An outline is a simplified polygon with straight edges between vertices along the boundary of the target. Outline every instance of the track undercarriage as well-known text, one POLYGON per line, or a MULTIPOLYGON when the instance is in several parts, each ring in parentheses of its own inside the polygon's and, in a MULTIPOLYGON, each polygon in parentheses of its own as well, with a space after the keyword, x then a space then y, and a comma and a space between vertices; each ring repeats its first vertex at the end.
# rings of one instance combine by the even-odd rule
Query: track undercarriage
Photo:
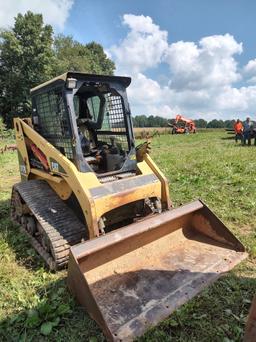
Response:
POLYGON ((33 246, 41 256, 51 270, 56 270, 65 267, 68 261, 69 250, 71 246, 86 240, 86 228, 77 218, 73 212, 54 192, 45 181, 33 180, 32 181, 16 184, 13 189, 11 201, 11 216, 13 221, 19 225, 21 230, 29 237, 33 246))

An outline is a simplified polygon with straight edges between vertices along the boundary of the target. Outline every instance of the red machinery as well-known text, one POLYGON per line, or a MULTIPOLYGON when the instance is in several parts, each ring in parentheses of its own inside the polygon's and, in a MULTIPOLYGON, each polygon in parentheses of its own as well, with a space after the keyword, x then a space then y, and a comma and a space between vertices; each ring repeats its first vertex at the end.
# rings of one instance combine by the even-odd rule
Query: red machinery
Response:
POLYGON ((172 134, 179 134, 192 133, 196 133, 196 128, 194 120, 188 119, 178 114, 177 116, 176 114, 175 123, 173 124, 169 124, 172 128, 172 134))

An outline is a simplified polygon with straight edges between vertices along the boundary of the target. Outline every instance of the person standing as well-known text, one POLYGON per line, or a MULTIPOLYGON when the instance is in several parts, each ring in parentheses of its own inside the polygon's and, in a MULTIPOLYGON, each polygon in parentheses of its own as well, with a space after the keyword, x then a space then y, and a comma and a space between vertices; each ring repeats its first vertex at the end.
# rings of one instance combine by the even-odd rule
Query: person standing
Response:
POLYGON ((242 123, 238 118, 234 125, 235 136, 235 140, 236 142, 240 139, 243 144, 243 125, 242 123))
POLYGON ((253 123, 252 121, 248 116, 245 121, 243 127, 244 125, 243 136, 243 142, 245 146, 246 144, 247 139, 248 141, 248 146, 252 145, 251 144, 251 139, 253 131, 253 123))

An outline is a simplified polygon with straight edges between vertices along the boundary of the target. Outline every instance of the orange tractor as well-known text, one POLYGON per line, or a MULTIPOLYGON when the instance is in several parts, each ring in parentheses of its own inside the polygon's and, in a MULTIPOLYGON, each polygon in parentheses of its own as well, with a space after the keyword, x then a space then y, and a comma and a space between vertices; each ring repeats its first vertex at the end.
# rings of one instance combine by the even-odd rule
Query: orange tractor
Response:
POLYGON ((168 123, 168 125, 172 127, 172 134, 181 134, 196 133, 196 126, 194 121, 190 119, 188 119, 178 114, 175 119, 175 123, 173 124, 168 123))

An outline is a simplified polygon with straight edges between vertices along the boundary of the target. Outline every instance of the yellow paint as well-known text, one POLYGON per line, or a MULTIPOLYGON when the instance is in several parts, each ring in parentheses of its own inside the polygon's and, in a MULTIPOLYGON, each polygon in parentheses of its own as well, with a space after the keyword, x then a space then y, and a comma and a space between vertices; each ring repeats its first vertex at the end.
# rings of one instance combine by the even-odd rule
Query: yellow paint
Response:
POLYGON ((31 168, 31 172, 29 176, 29 179, 39 179, 46 180, 48 183, 58 195, 62 200, 66 200, 71 196, 72 192, 72 190, 66 181, 61 177, 57 176, 53 176, 50 174, 44 171, 39 170, 34 168, 31 168))
POLYGON ((96 206, 97 217, 101 217, 105 213, 117 208, 120 206, 139 200, 151 197, 157 197, 161 198, 161 185, 160 181, 155 183, 148 184, 135 188, 130 188, 120 194, 110 195, 94 199, 96 206))
POLYGON ((48 180, 55 183, 59 183, 63 181, 63 179, 62 178, 58 176, 54 176, 49 173, 48 173, 45 171, 40 170, 35 168, 31 168, 30 172, 33 174, 38 176, 37 178, 48 180))
POLYGON ((162 187, 162 190, 161 199, 164 204, 165 202, 166 208, 170 208, 172 205, 170 200, 168 183, 167 179, 154 162, 148 154, 146 154, 145 159, 145 161, 152 171, 159 179, 161 183, 162 187))
POLYGON ((70 197, 72 193, 72 189, 71 188, 65 180, 64 179, 61 183, 57 183, 50 181, 48 181, 48 183, 58 195, 62 200, 66 200, 70 197))
POLYGON ((28 179, 28 176, 30 172, 30 165, 27 150, 25 142, 25 138, 23 132, 22 125, 22 121, 19 119, 14 119, 14 124, 16 140, 17 149, 19 152, 22 159, 22 161, 25 167, 25 172, 23 172, 23 165, 20 164, 20 173, 22 178, 28 179))

